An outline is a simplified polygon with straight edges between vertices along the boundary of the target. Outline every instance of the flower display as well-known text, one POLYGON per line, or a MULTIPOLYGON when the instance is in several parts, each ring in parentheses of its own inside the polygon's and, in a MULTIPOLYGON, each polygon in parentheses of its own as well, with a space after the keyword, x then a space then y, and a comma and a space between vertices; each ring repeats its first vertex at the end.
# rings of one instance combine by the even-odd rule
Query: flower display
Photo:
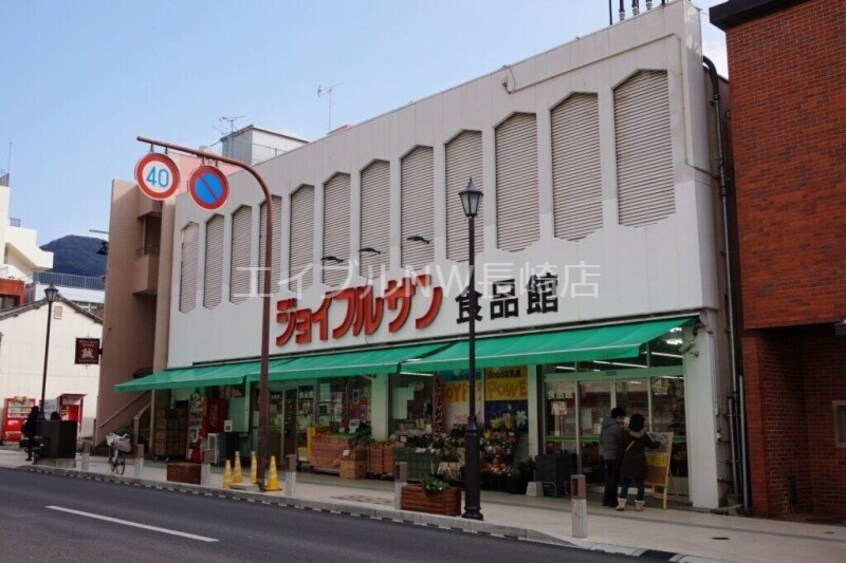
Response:
POLYGON ((514 422, 510 414, 501 418, 490 420, 489 429, 483 432, 480 437, 480 447, 482 454, 481 472, 497 476, 506 475, 511 471, 517 439, 514 430, 514 422))

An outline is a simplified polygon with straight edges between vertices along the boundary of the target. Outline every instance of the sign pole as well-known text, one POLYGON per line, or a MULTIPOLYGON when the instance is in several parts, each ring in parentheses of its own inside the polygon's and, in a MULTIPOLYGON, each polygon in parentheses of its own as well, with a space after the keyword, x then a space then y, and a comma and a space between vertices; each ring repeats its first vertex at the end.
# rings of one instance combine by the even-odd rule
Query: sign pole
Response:
POLYGON ((258 459, 257 480, 260 490, 264 491, 266 469, 268 464, 269 398, 268 373, 270 328, 270 313, 272 253, 273 229, 273 203, 271 194, 263 178, 253 167, 234 159, 215 154, 144 137, 138 136, 137 140, 143 143, 161 147, 228 164, 249 172, 258 182, 265 196, 266 226, 264 251, 265 255, 263 278, 263 291, 260 369, 259 402, 258 459))

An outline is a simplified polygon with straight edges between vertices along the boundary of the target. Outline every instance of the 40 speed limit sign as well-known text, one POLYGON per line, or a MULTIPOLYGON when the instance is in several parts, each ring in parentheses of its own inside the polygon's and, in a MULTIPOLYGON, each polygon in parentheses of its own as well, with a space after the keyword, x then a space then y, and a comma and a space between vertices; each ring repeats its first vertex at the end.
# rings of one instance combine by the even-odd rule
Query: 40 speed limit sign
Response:
POLYGON ((174 194, 179 183, 179 171, 172 159, 163 154, 149 153, 141 158, 136 165, 135 172, 135 179, 142 191, 150 198, 156 200, 164 200, 174 194))

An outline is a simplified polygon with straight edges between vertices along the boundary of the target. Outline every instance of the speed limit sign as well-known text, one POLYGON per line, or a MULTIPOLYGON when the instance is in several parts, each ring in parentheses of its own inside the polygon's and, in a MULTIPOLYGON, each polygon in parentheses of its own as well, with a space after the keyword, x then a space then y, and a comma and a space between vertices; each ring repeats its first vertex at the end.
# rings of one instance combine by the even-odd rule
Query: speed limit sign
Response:
POLYGON ((176 191, 179 181, 179 171, 175 163, 166 155, 155 153, 148 153, 137 162, 135 170, 135 179, 142 191, 150 198, 156 200, 164 200, 171 196, 176 191))

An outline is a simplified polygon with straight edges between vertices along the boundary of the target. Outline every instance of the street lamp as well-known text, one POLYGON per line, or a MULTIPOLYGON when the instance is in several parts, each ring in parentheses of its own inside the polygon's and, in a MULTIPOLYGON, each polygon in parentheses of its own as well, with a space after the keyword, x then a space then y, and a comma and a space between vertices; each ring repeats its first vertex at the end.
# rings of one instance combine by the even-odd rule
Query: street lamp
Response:
POLYGON ((42 382, 40 418, 45 419, 45 399, 47 375, 49 349, 50 345, 50 338, 52 314, 52 306, 58 295, 58 290, 52 283, 50 286, 44 290, 45 295, 48 305, 48 311, 46 335, 46 340, 44 356, 44 362, 42 382))
POLYGON ((468 347, 469 353, 469 411, 465 437, 465 511, 462 518, 484 520, 480 509, 479 436, 476 417, 476 381, 475 358, 475 319, 477 312, 477 298, 475 288, 475 219, 478 214, 483 193, 475 187, 471 177, 467 187, 459 193, 464 212, 468 219, 469 231, 469 281, 468 285, 469 309, 468 347))

